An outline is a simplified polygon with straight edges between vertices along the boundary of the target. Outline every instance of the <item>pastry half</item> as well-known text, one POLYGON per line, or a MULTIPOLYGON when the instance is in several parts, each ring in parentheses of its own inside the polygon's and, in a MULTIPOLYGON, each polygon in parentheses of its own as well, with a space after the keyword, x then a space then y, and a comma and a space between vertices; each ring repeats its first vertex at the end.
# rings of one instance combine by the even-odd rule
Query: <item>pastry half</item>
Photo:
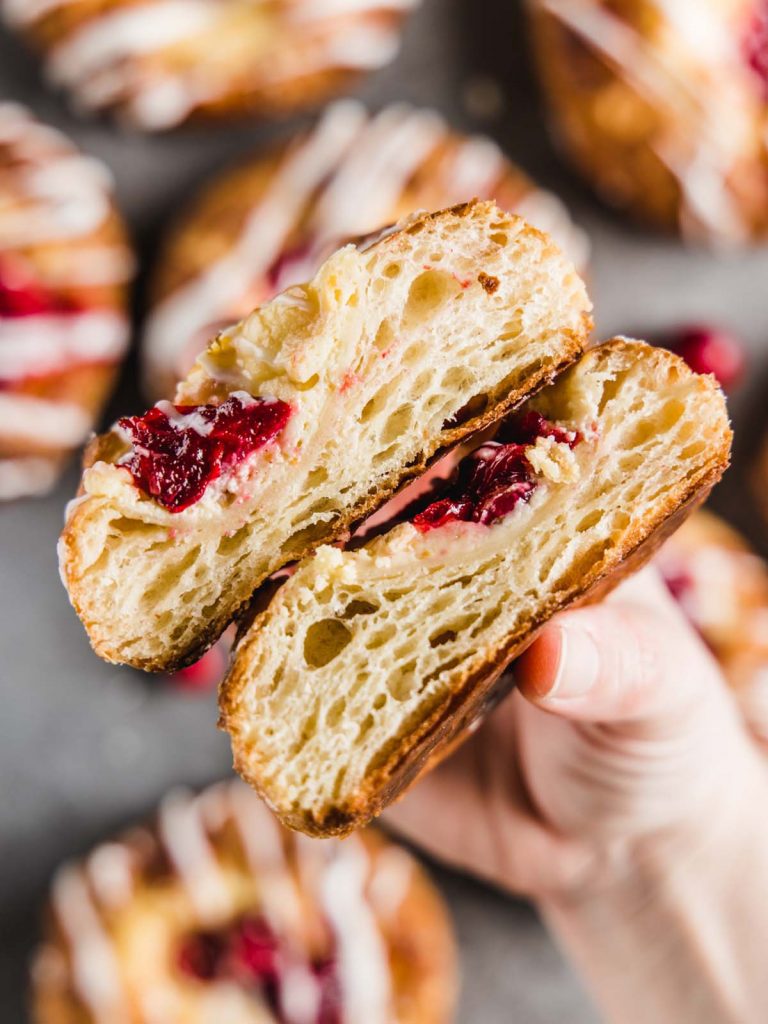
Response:
POLYGON ((91 446, 79 496, 71 506, 60 544, 61 574, 98 654, 107 659, 158 671, 193 662, 214 640, 267 576, 345 531, 351 524, 380 505, 404 480, 421 472, 430 459, 537 390, 580 353, 588 336, 590 305, 581 279, 549 238, 491 204, 475 202, 415 218, 363 250, 350 245, 330 257, 310 284, 291 288, 215 339, 178 388, 174 405, 163 401, 143 416, 125 418, 91 446))
POLYGON ((488 137, 459 135, 434 111, 394 103, 372 114, 358 101, 343 100, 330 105, 310 128, 262 151, 210 181, 170 233, 153 277, 153 303, 144 331, 142 352, 145 388, 152 399, 168 397, 218 328, 235 322, 288 286, 311 279, 327 255, 350 239, 367 235, 418 210, 438 210, 473 197, 493 198, 501 208, 522 215, 531 225, 549 234, 580 271, 585 267, 588 247, 585 234, 573 222, 564 204, 553 194, 539 188, 488 137))
POLYGON ((41 123, 25 108, 12 102, 0 102, 0 501, 46 492, 54 485, 67 460, 88 438, 109 394, 130 334, 126 292, 133 274, 134 262, 121 218, 115 206, 111 178, 105 165, 81 152, 60 131, 41 123))
POLYGON ((32 964, 32 1024, 324 1024, 450 1024, 457 986, 453 939, 443 903, 414 858, 377 833, 368 832, 347 842, 313 842, 286 832, 248 788, 238 782, 214 785, 198 795, 176 790, 165 797, 152 824, 136 828, 96 847, 83 860, 62 865, 53 878, 44 935, 32 964))
POLYGON ((678 357, 638 341, 616 339, 588 352, 556 381, 504 421, 496 436, 462 461, 453 480, 394 527, 352 551, 324 545, 279 588, 242 637, 220 692, 221 725, 230 733, 236 768, 289 826, 316 835, 350 832, 378 814, 426 765, 474 723, 502 693, 501 672, 554 613, 606 591, 645 560, 719 478, 728 463, 731 436, 724 400, 713 378, 694 375, 678 357))
POLYGON ((135 128, 147 131, 169 130, 187 122, 237 117, 285 115, 321 104, 326 99, 349 90, 360 77, 390 62, 398 52, 402 24, 417 0, 139 0, 0 0, 0 15, 41 53, 49 82, 67 91, 79 111, 111 112, 135 128))

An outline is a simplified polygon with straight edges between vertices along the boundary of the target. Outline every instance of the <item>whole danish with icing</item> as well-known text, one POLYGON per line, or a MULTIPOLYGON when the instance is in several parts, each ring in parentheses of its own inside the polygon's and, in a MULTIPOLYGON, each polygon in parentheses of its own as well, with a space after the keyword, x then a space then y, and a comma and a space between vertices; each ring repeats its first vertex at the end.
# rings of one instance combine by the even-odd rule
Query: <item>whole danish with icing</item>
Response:
POLYGON ((67 91, 78 109, 89 112, 113 112, 134 128, 147 131, 168 130, 190 120, 289 114, 313 106, 349 89, 360 76, 388 63, 398 51, 402 21, 419 0, 110 0, 2 0, 0 7, 7 24, 22 33, 42 56, 49 82, 67 91))
POLYGON ((37 121, 25 108, 12 103, 0 103, 0 500, 45 492, 53 486, 68 456, 87 439, 111 389, 115 373, 128 342, 127 289, 134 270, 133 257, 113 197, 109 172, 100 162, 79 152, 62 133, 37 121))
POLYGON ((368 832, 343 843, 312 842, 286 833, 253 793, 238 782, 216 784, 198 795, 174 790, 162 801, 153 825, 137 828, 98 846, 84 860, 63 865, 52 880, 45 933, 32 965, 32 1021, 36 1024, 326 1024, 450 1024, 456 992, 455 951, 443 903, 414 859, 380 834, 368 832))
POLYGON ((647 222, 677 231, 690 240, 731 244, 745 243, 768 234, 768 4, 759 0, 528 0, 538 66, 557 138, 565 152, 604 198, 647 222))

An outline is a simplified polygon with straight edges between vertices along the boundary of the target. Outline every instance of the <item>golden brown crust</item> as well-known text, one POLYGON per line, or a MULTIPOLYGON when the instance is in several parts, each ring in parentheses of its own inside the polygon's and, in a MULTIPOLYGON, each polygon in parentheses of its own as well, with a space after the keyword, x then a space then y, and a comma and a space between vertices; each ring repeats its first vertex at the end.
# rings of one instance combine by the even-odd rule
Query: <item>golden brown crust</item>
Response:
MULTIPOLYGON (((650 515, 625 534, 620 546, 609 547, 591 564, 537 611, 537 615, 485 656, 483 666, 464 677, 425 720, 419 722, 404 739, 395 743, 371 769, 352 799, 317 813, 309 812, 298 813, 273 804, 244 743, 240 740, 240 700, 249 683, 249 645, 258 643, 259 621, 268 614, 266 610, 256 617, 252 629, 236 651, 231 668, 220 687, 219 698, 220 713, 219 726, 231 734, 234 768, 265 799, 288 826, 314 836, 346 835, 371 821, 427 768, 451 751, 469 731, 513 686, 512 678, 503 671, 535 638, 540 629, 559 611, 601 599, 623 579, 643 566, 695 508, 704 501, 729 464, 732 435, 724 417, 719 443, 709 450, 706 464, 676 489, 671 489, 650 515)), ((706 393, 717 389, 713 378, 698 377, 697 386, 706 393)), ((622 339, 614 339, 610 344, 620 349, 630 344, 622 339)))
MULTIPOLYGON (((658 227, 680 232, 692 239, 738 242, 765 235, 768 230, 768 149, 763 141, 767 108, 761 97, 761 83, 746 65, 710 65, 707 53, 661 12, 662 5, 646 0, 590 0, 586 5, 557 5, 585 29, 577 32, 567 19, 548 10, 547 0, 530 0, 532 34, 539 75, 559 141, 571 160, 607 201, 658 227), (693 183, 697 158, 713 177, 705 198, 696 195, 693 183), (711 96, 724 93, 724 87, 732 93, 732 102, 720 106, 721 121, 716 123, 711 96), (609 42, 616 34, 628 51, 623 57, 609 42), (607 51, 590 42, 590 32, 605 40, 607 51), (740 141, 730 144, 738 131, 740 141)), ((712 18, 716 32, 747 35, 751 5, 716 4, 690 16, 712 18)))

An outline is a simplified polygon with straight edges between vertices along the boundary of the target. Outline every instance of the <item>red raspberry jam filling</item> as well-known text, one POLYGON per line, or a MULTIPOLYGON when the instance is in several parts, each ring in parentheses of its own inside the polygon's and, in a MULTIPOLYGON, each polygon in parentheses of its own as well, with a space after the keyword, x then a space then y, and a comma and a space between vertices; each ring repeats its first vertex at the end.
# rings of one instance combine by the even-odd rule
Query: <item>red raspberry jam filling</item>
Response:
POLYGON ((74 304, 47 290, 36 281, 20 261, 6 257, 0 260, 0 318, 14 318, 50 314, 58 315, 77 312, 77 308, 74 304))
POLYGON ((535 473, 526 456, 526 449, 540 437, 550 437, 572 449, 582 439, 579 433, 549 422, 537 412, 531 411, 523 415, 508 418, 501 427, 496 440, 483 445, 462 460, 447 493, 415 516, 411 522, 421 533, 458 521, 490 525, 513 511, 519 502, 528 502, 537 485, 535 473))
POLYGON ((747 64, 761 79, 766 98, 768 98, 768 4, 763 0, 759 1, 751 18, 747 32, 744 38, 743 51, 747 64))
POLYGON ((209 484, 244 461, 247 457, 270 442, 285 427, 291 412, 291 406, 281 400, 256 398, 244 392, 235 392, 220 405, 173 405, 169 402, 160 402, 142 416, 121 418, 117 424, 132 442, 132 449, 118 464, 130 471, 136 485, 154 498, 172 513, 178 513, 200 500, 209 484))
MULTIPOLYGON (((257 990, 281 1024, 293 1024, 293 1020, 285 1014, 284 1007, 290 1003, 284 996, 288 966, 277 938, 265 921, 259 917, 245 916, 228 928, 217 931, 195 933, 184 940, 178 952, 178 966, 183 973, 199 981, 233 981, 257 990)), ((334 959, 321 959, 306 965, 317 987, 315 1024, 341 1024, 340 991, 334 959)))

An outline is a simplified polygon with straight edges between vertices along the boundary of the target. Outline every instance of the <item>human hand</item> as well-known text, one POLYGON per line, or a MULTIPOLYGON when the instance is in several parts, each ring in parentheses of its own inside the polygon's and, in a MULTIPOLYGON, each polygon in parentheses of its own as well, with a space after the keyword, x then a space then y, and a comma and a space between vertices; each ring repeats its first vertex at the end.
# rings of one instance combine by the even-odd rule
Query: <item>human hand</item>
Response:
POLYGON ((608 1018, 625 1022, 748 1022, 768 1019, 768 986, 761 958, 768 936, 768 826, 763 821, 768 785, 763 754, 744 723, 714 660, 651 568, 622 584, 604 603, 564 613, 551 622, 514 666, 516 690, 451 758, 431 772, 387 814, 390 824, 436 857, 534 899, 585 975, 608 1018))

